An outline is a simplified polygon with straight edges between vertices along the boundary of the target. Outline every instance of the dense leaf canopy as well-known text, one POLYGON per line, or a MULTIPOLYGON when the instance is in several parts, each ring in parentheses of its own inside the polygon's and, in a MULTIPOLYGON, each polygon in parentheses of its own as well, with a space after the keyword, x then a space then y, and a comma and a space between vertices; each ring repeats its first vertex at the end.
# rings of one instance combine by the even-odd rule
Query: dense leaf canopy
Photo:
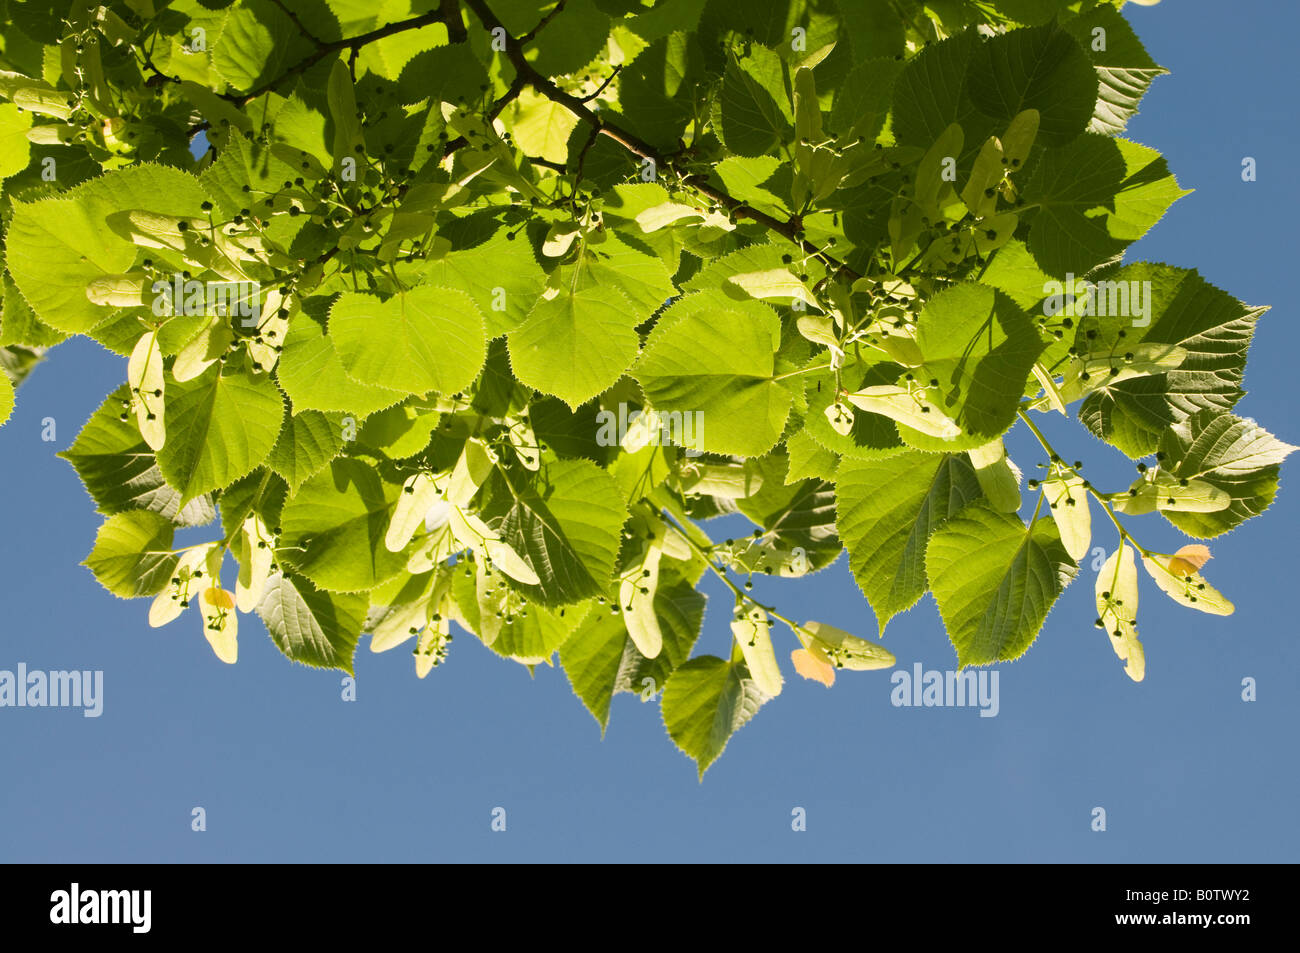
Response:
POLYGON ((1120 258, 1184 193, 1158 152, 1123 136, 1158 68, 1114 3, 1100 0, 180 0, 0 0, 0 214, 3 224, 0 420, 12 412, 14 387, 49 347, 83 334, 126 358, 126 376, 65 452, 104 519, 86 564, 113 595, 152 598, 151 625, 195 615, 218 658, 236 661, 238 615, 254 611, 290 660, 351 673, 356 647, 412 649, 421 678, 447 658, 453 624, 523 666, 559 663, 603 731, 616 692, 660 699, 668 735, 704 771, 793 671, 831 685, 837 671, 890 668, 895 657, 877 641, 890 619, 932 592, 961 666, 1014 660, 1029 648, 1098 532, 1112 554, 1097 576, 1097 621, 1134 680, 1146 670, 1136 625, 1139 559, 1160 590, 1190 608, 1226 615, 1233 606, 1201 577, 1205 546, 1154 554, 1130 535, 1130 518, 1154 513, 1198 540, 1219 536, 1269 507, 1288 446, 1234 412, 1254 325, 1260 314, 1186 269, 1120 258), (817 622, 795 622, 749 595, 753 575, 798 577, 827 567, 842 551, 879 623, 870 640, 817 622), (1142 466, 1132 487, 1095 488, 1047 444, 1033 417, 1060 412, 1142 466), (692 655, 704 618, 704 574, 717 574, 735 597, 729 656, 692 655), (1017 425, 1033 430, 1051 461, 1041 480, 1024 483, 1002 440, 1017 425), (752 522, 752 534, 714 540, 707 521, 731 513, 752 522), (207 542, 175 548, 174 529, 212 525, 207 542))

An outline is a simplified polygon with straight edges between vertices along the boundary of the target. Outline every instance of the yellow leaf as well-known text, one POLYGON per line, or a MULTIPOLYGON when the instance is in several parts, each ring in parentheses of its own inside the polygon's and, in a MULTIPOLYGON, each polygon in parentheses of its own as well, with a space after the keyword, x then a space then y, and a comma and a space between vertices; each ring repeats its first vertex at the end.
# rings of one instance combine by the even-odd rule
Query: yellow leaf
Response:
POLYGON ((919 390, 913 391, 898 385, 874 385, 846 395, 847 401, 864 410, 885 416, 925 434, 943 439, 952 439, 961 434, 961 428, 919 390))
POLYGON ((1167 555, 1153 554, 1149 557, 1143 557, 1143 564, 1158 586, 1177 603, 1206 613, 1225 616, 1233 613, 1235 609, 1233 604, 1205 581, 1199 573, 1175 572, 1172 567, 1173 560, 1182 558, 1167 555))
POLYGON ((1145 673, 1145 653, 1137 634, 1136 620, 1139 592, 1135 557, 1133 551, 1124 543, 1108 558, 1097 575, 1095 586, 1096 606, 1101 625, 1105 629, 1118 658, 1127 663, 1125 671, 1133 681, 1142 681, 1145 673))
POLYGON ((1005 447, 1001 437, 984 446, 968 451, 970 461, 975 470, 978 483, 991 504, 1001 512, 1015 512, 1020 508, 1021 498, 1017 476, 1006 455, 1005 447))
POLYGON ((1051 514, 1058 528, 1062 543, 1071 558, 1077 561, 1082 559, 1088 552, 1091 539, 1091 524, 1088 497, 1088 491, 1084 486, 1084 481, 1076 473, 1068 476, 1054 472, 1054 476, 1042 482, 1043 492, 1051 508, 1051 514))
POLYGON ((656 545, 650 544, 642 561, 633 563, 629 570, 621 576, 619 591, 620 608, 628 634, 640 653, 647 658, 657 658, 661 652, 663 641, 654 602, 659 576, 659 566, 662 550, 656 545))
POLYGON ((873 670, 892 667, 896 662, 894 655, 882 645, 862 639, 836 627, 811 620, 803 625, 800 640, 812 653, 837 667, 841 667, 856 671, 873 670))
POLYGON ((780 695, 783 679, 775 656, 770 633, 771 623, 765 612, 759 608, 755 608, 733 620, 730 626, 733 636, 738 644, 756 685, 769 696, 780 695))
POLYGON ((1212 556, 1208 547, 1202 544, 1189 544, 1181 548, 1169 559, 1169 570, 1177 575, 1187 576, 1198 572, 1212 556))
POLYGON ((836 675, 835 668, 809 651, 801 648, 791 651, 791 659, 797 673, 805 678, 817 681, 829 688, 833 686, 836 675))
POLYGON ((204 624, 204 633, 214 653, 220 660, 228 664, 235 664, 237 660, 237 616, 235 612, 235 600, 233 594, 223 589, 209 588, 204 591, 200 603, 204 624))
POLYGON ((152 450, 160 450, 165 443, 164 406, 164 380, 162 356, 156 331, 144 335, 137 341, 129 360, 127 375, 138 424, 142 437, 152 450))
POLYGON ((233 609, 235 606, 235 599, 231 593, 223 589, 210 588, 205 590, 203 595, 204 601, 210 605, 226 609, 233 609))

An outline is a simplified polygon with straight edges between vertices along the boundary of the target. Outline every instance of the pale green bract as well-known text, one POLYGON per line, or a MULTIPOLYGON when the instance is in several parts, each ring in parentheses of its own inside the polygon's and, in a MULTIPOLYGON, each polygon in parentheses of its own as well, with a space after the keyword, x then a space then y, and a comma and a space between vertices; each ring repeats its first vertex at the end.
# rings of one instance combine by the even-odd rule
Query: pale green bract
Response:
POLYGON ((239 613, 256 612, 279 651, 302 665, 352 672, 356 647, 411 649, 419 678, 449 661, 454 630, 524 667, 559 664, 603 732, 620 693, 659 703, 669 738, 704 772, 763 704, 790 690, 791 661, 818 681, 910 663, 907 646, 869 641, 930 592, 961 666, 1014 661, 1036 640, 1054 603, 1096 546, 1113 552, 1097 579, 1097 618, 1134 681, 1146 672, 1136 621, 1139 557, 1158 589, 1186 607, 1221 616, 1234 608, 1198 571, 1208 552, 1161 555, 1138 542, 1143 516, 1203 539, 1230 532, 1271 504, 1291 445, 1236 413, 1254 328, 1263 313, 1174 265, 1117 262, 1186 192, 1155 149, 1120 137, 1159 68, 1113 3, 848 3, 462 2, 458 4, 127 3, 65 20, 13 0, 0 7, 1 422, 30 412, 14 389, 68 335, 86 335, 123 358, 123 379, 64 451, 103 520, 85 564, 114 596, 151 598, 148 622, 203 632, 220 661, 236 661, 239 613), (790 619, 750 578, 795 579, 827 568, 842 553, 876 620, 876 633, 790 619), (734 599, 728 655, 691 655, 705 628, 704 575, 717 575, 734 599), (1094 436, 1140 464, 1133 484, 1095 487, 1079 471, 1094 436), (1023 481, 1004 438, 1022 424, 1042 446, 1040 480, 1023 481), (1082 425, 1058 454, 1036 422, 1054 413, 1082 425), (752 534, 711 532, 710 519, 726 514, 752 522, 752 534))

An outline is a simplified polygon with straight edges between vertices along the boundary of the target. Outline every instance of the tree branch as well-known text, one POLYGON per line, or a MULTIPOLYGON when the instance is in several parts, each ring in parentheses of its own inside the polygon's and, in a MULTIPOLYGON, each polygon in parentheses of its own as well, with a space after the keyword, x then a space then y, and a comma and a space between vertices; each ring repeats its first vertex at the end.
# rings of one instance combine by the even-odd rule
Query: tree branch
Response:
MULTIPOLYGON (((449 37, 460 36, 458 42, 466 39, 466 32, 456 4, 443 1, 439 9, 380 27, 355 37, 325 42, 319 41, 317 50, 305 57, 281 75, 265 83, 246 94, 228 94, 222 97, 243 106, 250 103, 292 76, 299 75, 333 53, 346 49, 354 53, 368 44, 395 34, 441 22, 447 26, 449 37)), ((305 37, 312 41, 311 35, 303 31, 305 37)))
MULTIPOLYGON (((671 159, 631 132, 600 118, 581 99, 562 90, 539 72, 526 60, 521 43, 512 37, 484 0, 463 0, 488 31, 501 27, 506 39, 506 54, 516 71, 516 82, 521 78, 538 93, 559 104, 634 155, 654 162, 656 169, 667 168, 682 174, 673 164, 671 159)), ((726 208, 735 218, 748 218, 781 235, 801 248, 805 254, 821 261, 834 273, 842 273, 850 277, 861 277, 843 262, 820 249, 802 237, 801 222, 797 216, 786 220, 779 219, 734 198, 724 191, 704 182, 692 182, 692 188, 726 208)))
POLYGON ((520 46, 525 45, 529 42, 547 26, 555 16, 562 12, 568 0, 558 0, 555 7, 540 20, 534 27, 521 37, 517 41, 520 46))
POLYGON ((309 31, 305 27, 295 12, 288 7, 282 0, 271 0, 281 11, 287 15, 302 35, 312 42, 318 48, 324 45, 322 41, 309 31))

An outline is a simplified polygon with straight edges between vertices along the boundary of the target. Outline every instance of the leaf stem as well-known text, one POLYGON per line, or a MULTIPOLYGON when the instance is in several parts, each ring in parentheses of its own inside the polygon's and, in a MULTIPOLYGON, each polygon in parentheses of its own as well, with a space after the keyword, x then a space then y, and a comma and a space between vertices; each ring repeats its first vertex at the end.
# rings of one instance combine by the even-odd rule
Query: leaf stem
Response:
POLYGON ((827 363, 814 366, 808 367, 785 373, 771 378, 773 382, 779 381, 801 375, 834 368, 832 363, 827 363))
MULTIPOLYGON (((773 607, 759 602, 737 585, 727 575, 725 571, 713 562, 712 555, 696 542, 676 517, 665 509, 661 509, 661 516, 670 522, 685 539, 687 543, 701 558, 712 572, 732 591, 738 603, 751 603, 787 626, 795 633, 803 631, 803 627, 783 615, 773 607)), ((693 523, 690 526, 698 532, 703 533, 699 526, 693 523)))
MULTIPOLYGON (((1139 543, 1119 521, 1110 506, 1107 496, 1085 481, 1085 488, 1097 501, 1119 533, 1122 541, 1130 542, 1143 556, 1149 556, 1150 552, 1139 543)), ((1054 449, 1023 408, 1017 410, 1017 415, 1025 423, 1041 445, 1047 452, 1052 462, 1061 462, 1063 459, 1054 449)), ((1068 468, 1078 476, 1077 468, 1068 468)))

